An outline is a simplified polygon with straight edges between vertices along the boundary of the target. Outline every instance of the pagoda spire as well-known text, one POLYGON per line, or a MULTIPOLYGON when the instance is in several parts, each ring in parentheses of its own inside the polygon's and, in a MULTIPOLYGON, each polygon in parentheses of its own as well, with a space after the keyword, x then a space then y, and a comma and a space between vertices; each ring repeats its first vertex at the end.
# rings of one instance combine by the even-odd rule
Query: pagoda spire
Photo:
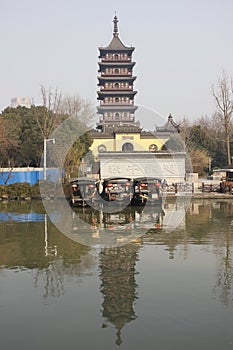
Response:
POLYGON ((118 32, 118 22, 119 22, 117 17, 116 14, 115 14, 113 22, 114 24, 114 29, 113 34, 116 38, 117 37, 119 33, 118 32))

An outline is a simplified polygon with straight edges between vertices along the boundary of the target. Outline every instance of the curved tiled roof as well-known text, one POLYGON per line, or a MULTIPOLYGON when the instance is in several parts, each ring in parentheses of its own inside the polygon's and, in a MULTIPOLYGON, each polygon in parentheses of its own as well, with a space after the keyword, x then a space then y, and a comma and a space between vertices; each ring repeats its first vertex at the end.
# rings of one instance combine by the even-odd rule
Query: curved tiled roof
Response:
POLYGON ((173 133, 178 132, 178 133, 180 132, 179 127, 180 125, 176 123, 173 119, 173 118, 170 113, 170 115, 168 117, 168 121, 162 126, 156 126, 156 131, 159 132, 169 132, 173 133))
POLYGON ((133 51, 135 48, 131 46, 132 47, 128 47, 124 45, 118 36, 113 36, 113 37, 109 45, 105 47, 99 47, 100 52, 102 50, 119 51, 133 51))

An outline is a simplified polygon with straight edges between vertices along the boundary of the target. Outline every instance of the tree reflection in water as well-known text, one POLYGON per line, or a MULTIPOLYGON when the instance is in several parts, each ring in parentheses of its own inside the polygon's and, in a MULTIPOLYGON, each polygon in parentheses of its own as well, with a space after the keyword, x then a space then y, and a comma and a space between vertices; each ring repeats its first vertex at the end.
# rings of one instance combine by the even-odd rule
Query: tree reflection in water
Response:
MULTIPOLYGON (((215 222, 218 224, 219 230, 223 231, 221 236, 219 236, 216 242, 217 247, 216 253, 219 258, 219 264, 217 268, 217 279, 216 284, 213 289, 214 294, 219 296, 220 300, 227 306, 233 305, 233 238, 232 231, 233 223, 232 219, 233 215, 233 204, 228 202, 220 202, 220 208, 226 222, 226 225, 222 226, 221 223, 221 219, 219 216, 219 222, 215 222)), ((216 214, 213 216, 216 217, 216 214)))
POLYGON ((65 293, 64 281, 66 276, 78 279, 77 278, 83 275, 89 275, 93 274, 93 269, 96 265, 96 257, 90 253, 91 249, 72 241, 60 233, 52 224, 48 223, 48 227, 46 217, 45 220, 45 244, 44 255, 48 262, 48 265, 42 269, 37 269, 35 276, 35 285, 37 288, 40 281, 44 287, 44 292, 43 297, 46 298, 50 296, 55 297, 59 297, 65 293))
POLYGON ((1 219, 0 230, 0 267, 18 270, 28 269, 33 271, 35 287, 41 287, 43 290, 43 297, 46 298, 50 296, 54 297, 58 297, 65 293, 64 281, 66 276, 76 278, 89 274, 93 274, 93 269, 96 267, 97 257, 91 253, 91 249, 72 241, 58 231, 47 219, 47 214, 44 213, 44 209, 40 202, 8 202, 0 204, 0 215, 1 219))
POLYGON ((233 290, 232 286, 233 282, 233 272, 232 247, 230 247, 230 241, 232 245, 233 239, 232 241, 232 236, 233 235, 228 232, 226 235, 225 247, 224 247, 218 252, 220 259, 220 261, 217 272, 217 282, 214 288, 214 293, 219 295, 220 300, 226 305, 230 305, 233 301, 233 290))

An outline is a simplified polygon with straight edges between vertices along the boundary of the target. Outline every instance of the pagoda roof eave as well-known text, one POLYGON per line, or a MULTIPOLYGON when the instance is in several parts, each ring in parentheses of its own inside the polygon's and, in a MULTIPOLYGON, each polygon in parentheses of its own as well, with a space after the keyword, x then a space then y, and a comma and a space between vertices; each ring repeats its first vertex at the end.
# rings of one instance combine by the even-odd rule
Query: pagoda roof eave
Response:
POLYGON ((101 139, 106 138, 106 139, 110 138, 113 139, 114 137, 113 133, 107 132, 100 132, 96 130, 92 130, 91 133, 91 134, 95 139, 99 139, 97 138, 101 139))
POLYGON ((112 81, 120 80, 124 81, 124 80, 128 81, 132 80, 133 81, 138 77, 134 76, 123 76, 125 77, 116 76, 112 77, 110 76, 106 77, 100 76, 99 75, 98 80, 109 81, 114 80, 112 81))
POLYGON ((141 127, 133 125, 131 126, 127 125, 129 126, 121 125, 123 126, 118 125, 120 126, 115 126, 114 129, 115 134, 123 134, 128 133, 126 134, 131 133, 138 133, 140 134, 142 129, 141 127))
POLYGON ((128 47, 123 44, 118 35, 119 34, 115 35, 114 35, 111 41, 108 46, 104 47, 99 47, 100 52, 103 51, 131 51, 131 52, 136 48, 132 47, 128 47))
POLYGON ((180 125, 178 124, 174 121, 172 116, 170 114, 167 121, 163 126, 156 126, 156 130, 157 132, 161 132, 165 133, 163 132, 174 133, 178 133, 180 132, 179 127, 180 125))
POLYGON ((110 67, 115 66, 133 66, 137 63, 135 62, 98 62, 99 66, 112 66, 110 67))
POLYGON ((107 104, 103 104, 97 107, 97 108, 102 109, 115 109, 113 110, 122 109, 134 109, 139 107, 135 105, 121 104, 109 104, 105 103, 107 104))
POLYGON ((102 90, 97 92, 99 96, 101 95, 105 96, 110 95, 110 96, 115 95, 113 96, 121 95, 121 96, 123 95, 132 96, 137 94, 137 91, 131 91, 133 90, 125 91, 127 90, 121 91, 116 91, 118 90, 111 91, 107 90, 109 91, 104 91, 102 90))
POLYGON ((98 106, 97 109, 100 114, 101 114, 101 110, 104 114, 104 112, 108 112, 109 110, 109 112, 114 111, 114 112, 119 111, 126 111, 130 112, 131 111, 133 112, 137 110, 138 106, 113 106, 107 105, 105 106, 98 106))
POLYGON ((115 48, 108 46, 106 47, 99 47, 99 51, 102 52, 100 51, 107 52, 126 52, 124 51, 133 52, 135 49, 135 47, 129 47, 115 48))

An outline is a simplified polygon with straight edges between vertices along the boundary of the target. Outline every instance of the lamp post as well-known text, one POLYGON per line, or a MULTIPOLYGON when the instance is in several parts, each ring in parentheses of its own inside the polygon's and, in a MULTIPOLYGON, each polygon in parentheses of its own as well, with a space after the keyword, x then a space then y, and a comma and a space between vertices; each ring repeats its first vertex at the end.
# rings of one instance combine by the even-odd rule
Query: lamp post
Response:
POLYGON ((47 142, 52 141, 54 145, 55 143, 55 138, 49 139, 44 138, 44 180, 46 180, 46 169, 47 163, 46 165, 47 158, 46 160, 47 156, 47 142))

